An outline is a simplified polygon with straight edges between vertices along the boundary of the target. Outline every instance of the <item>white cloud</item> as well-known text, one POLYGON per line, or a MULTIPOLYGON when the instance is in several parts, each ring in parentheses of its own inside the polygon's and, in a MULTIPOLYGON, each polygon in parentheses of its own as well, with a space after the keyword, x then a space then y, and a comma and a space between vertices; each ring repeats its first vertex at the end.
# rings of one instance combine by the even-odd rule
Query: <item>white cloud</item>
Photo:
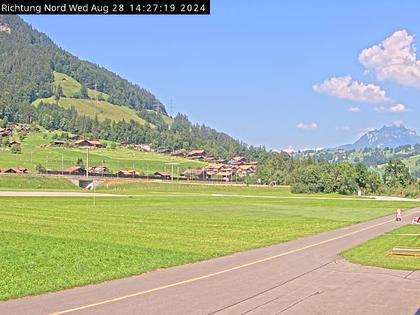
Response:
MULTIPOLYGON (((378 86, 373 84, 367 84, 352 80, 351 76, 346 76, 344 77, 334 77, 326 80, 321 84, 313 86, 314 91, 330 95, 342 99, 362 102, 374 104, 376 109, 378 112, 401 113, 407 111, 406 107, 402 104, 397 103, 392 99, 387 96, 385 91, 378 86)), ((352 107, 347 110, 353 113, 362 111, 359 107, 352 107)))
POLYGON ((367 70, 373 72, 379 80, 392 80, 402 85, 420 88, 420 62, 416 56, 416 49, 414 45, 414 36, 408 34, 407 30, 400 30, 395 32, 389 37, 382 41, 381 43, 365 49, 359 54, 359 61, 367 70))
POLYGON ((333 77, 324 81, 322 84, 313 85, 313 90, 319 93, 321 93, 336 97, 342 99, 364 102, 373 103, 381 103, 388 102, 389 98, 386 96, 386 92, 382 90, 379 86, 372 84, 367 84, 352 80, 351 76, 343 76, 341 77, 333 77))
POLYGON ((306 130, 313 130, 318 128, 318 127, 317 123, 313 122, 309 123, 298 123, 296 126, 297 129, 306 130))
POLYGON ((394 104, 396 105, 386 106, 380 106, 375 109, 379 112, 397 113, 402 113, 407 111, 407 108, 402 104, 394 104))
POLYGON ((350 112, 355 113, 361 112, 361 109, 358 107, 351 107, 347 110, 350 112))

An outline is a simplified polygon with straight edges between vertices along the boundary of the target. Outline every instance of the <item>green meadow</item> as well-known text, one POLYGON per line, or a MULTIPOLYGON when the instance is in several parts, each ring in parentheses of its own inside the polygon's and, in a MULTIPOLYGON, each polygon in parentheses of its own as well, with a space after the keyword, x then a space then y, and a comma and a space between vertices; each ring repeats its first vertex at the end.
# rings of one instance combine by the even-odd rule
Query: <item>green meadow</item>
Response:
POLYGON ((267 189, 248 187, 213 186, 138 182, 119 186, 110 183, 98 191, 123 194, 119 197, 97 198, 94 205, 92 198, 28 198, 0 197, 0 236, 2 241, 0 248, 0 299, 4 300, 53 291, 134 275, 162 268, 204 260, 237 252, 284 242, 349 225, 391 213, 398 207, 405 209, 415 207, 416 203, 386 202, 352 199, 345 200, 332 196, 301 196, 295 199, 285 187, 267 189))
MULTIPOLYGON (((10 151, 0 150, 0 168, 21 167, 26 167, 33 173, 39 163, 49 170, 56 170, 60 171, 75 164, 80 157, 85 164, 87 161, 87 150, 75 148, 48 147, 52 139, 52 133, 31 133, 21 142, 22 154, 14 154, 10 151)), ((89 150, 89 166, 95 166, 105 165, 113 171, 117 172, 121 169, 134 169, 145 174, 152 174, 157 171, 172 171, 172 164, 174 164, 174 172, 180 172, 188 168, 199 168, 205 165, 203 162, 187 160, 187 159, 162 155, 152 152, 140 152, 132 150, 119 148, 115 149, 106 148, 104 149, 95 149, 89 150)))
POLYGON ((366 265, 392 269, 411 270, 420 270, 420 257, 395 255, 392 255, 392 250, 394 247, 411 248, 420 248, 420 225, 408 225, 369 241, 359 246, 347 251, 341 255, 351 262, 366 265))

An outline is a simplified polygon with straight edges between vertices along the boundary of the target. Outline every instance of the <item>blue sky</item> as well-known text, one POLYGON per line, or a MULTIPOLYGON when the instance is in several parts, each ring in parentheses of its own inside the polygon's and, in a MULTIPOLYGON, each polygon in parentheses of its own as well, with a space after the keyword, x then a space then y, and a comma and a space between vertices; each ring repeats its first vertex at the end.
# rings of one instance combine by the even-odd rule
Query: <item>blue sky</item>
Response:
POLYGON ((193 122, 204 123, 250 144, 263 145, 276 150, 292 147, 296 149, 330 147, 354 141, 363 131, 399 122, 419 131, 420 65, 413 57, 413 45, 420 47, 420 1, 276 1, 212 0, 212 14, 208 16, 23 16, 34 27, 48 34, 57 44, 80 58, 92 61, 151 91, 168 107, 172 98, 174 112, 186 113, 193 122), (390 39, 388 46, 373 47, 400 30, 390 39))

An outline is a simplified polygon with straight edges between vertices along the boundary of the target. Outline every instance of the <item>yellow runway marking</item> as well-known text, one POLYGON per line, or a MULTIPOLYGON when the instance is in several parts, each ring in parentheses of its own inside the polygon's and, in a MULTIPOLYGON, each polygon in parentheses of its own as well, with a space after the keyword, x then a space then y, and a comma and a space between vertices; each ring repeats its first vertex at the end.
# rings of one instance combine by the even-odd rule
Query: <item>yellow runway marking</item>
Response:
POLYGON ((386 221, 355 231, 336 237, 313 244, 279 254, 255 261, 234 267, 209 274, 198 277, 193 278, 178 282, 155 288, 138 292, 133 293, 128 295, 118 297, 78 307, 57 312, 50 314, 51 315, 56 315, 65 314, 99 306, 143 295, 185 284, 186 284, 213 277, 240 269, 255 265, 288 255, 311 248, 350 236, 367 230, 395 221, 395 218, 390 220, 386 221))

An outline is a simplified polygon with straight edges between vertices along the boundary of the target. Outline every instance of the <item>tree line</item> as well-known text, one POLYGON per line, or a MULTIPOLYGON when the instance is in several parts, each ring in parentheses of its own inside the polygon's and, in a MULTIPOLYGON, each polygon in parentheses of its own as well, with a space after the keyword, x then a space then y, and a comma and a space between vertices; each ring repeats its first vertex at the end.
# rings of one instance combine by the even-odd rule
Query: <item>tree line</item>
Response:
POLYGON ((257 177, 265 184, 290 185, 293 193, 335 193, 347 195, 357 194, 359 191, 364 194, 388 194, 403 195, 409 197, 420 196, 420 183, 410 175, 409 169, 402 161, 396 160, 389 161, 386 165, 382 174, 376 171, 370 169, 365 165, 361 163, 351 164, 347 162, 333 163, 325 161, 317 161, 312 158, 295 158, 285 152, 277 153, 272 152, 264 159, 257 172, 257 177))

